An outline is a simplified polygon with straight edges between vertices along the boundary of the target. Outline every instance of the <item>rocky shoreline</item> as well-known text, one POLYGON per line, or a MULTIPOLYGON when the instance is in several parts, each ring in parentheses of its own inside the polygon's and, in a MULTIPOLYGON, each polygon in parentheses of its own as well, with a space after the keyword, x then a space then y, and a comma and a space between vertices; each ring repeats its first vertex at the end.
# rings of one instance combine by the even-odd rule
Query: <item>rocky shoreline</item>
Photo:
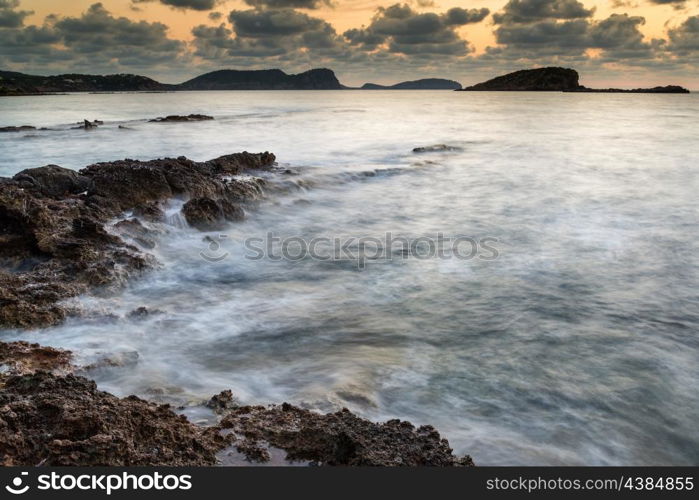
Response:
MULTIPOLYGON (((455 457, 447 441, 430 426, 418 427, 396 419, 380 424, 361 419, 346 409, 325 415, 285 404, 267 407, 239 405, 228 390, 201 404, 218 416, 214 425, 198 426, 169 407, 134 397, 120 398, 102 391, 88 378, 90 367, 75 367, 70 352, 24 342, 0 342, 0 462, 4 465, 240 465, 270 462, 276 465, 300 464, 393 466, 398 465, 473 466, 471 457, 455 457)), ((276 166, 274 154, 242 152, 199 163, 183 157, 147 161, 125 160, 91 165, 77 172, 54 165, 25 170, 10 178, 0 179, 0 328, 39 328, 57 324, 69 317, 87 314, 66 300, 80 295, 114 293, 130 279, 159 265, 149 250, 154 247, 155 232, 149 222, 163 222, 170 199, 182 200, 181 214, 192 227, 211 230, 245 217, 245 209, 265 194, 265 176, 290 173, 276 166)))

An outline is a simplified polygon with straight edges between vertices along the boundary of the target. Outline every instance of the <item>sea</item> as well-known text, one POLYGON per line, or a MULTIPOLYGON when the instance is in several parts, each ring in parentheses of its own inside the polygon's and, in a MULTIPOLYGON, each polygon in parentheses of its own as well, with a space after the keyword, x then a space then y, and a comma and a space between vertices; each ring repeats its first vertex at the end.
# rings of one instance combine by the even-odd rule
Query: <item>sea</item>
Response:
POLYGON ((24 169, 53 164, 77 170, 95 162, 185 156, 200 162, 237 151, 273 152, 283 173, 268 176, 269 195, 246 209, 246 219, 217 231, 201 232, 188 226, 178 211, 184 200, 171 200, 151 251, 161 265, 118 290, 74 299, 89 314, 56 327, 28 331, 0 330, 0 340, 25 340, 72 350, 102 390, 170 403, 193 415, 211 395, 230 388, 240 403, 291 403, 324 412, 346 408, 376 422, 394 418, 435 426, 459 455, 470 454, 478 465, 696 465, 699 458, 699 94, 676 95, 345 90, 80 94, 0 98, 0 126, 33 125, 38 130, 0 134, 0 176, 11 176, 24 169), (158 116, 192 113, 212 115, 212 122, 151 123, 158 116), (104 121, 96 130, 74 129, 83 119, 104 121), (130 314, 143 306, 150 314, 130 314))

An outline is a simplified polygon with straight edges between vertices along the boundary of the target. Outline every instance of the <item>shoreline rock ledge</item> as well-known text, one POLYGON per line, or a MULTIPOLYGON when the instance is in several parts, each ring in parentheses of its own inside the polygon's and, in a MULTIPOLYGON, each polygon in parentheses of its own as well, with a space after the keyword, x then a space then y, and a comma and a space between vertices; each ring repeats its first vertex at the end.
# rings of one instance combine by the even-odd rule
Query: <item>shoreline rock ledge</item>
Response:
POLYGON ((268 152, 255 154, 244 152, 224 156, 205 162, 195 162, 184 157, 146 161, 126 160, 94 164, 78 171, 52 165, 24 170, 11 178, 0 178, 0 288, 3 292, 0 302, 0 328, 26 328, 50 326, 62 322, 68 315, 81 313, 66 304, 64 300, 88 292, 117 290, 130 278, 156 266, 157 262, 150 252, 154 244, 148 228, 137 219, 125 217, 128 212, 147 221, 160 221, 164 216, 163 206, 172 198, 197 199, 205 207, 226 207, 221 211, 184 213, 191 226, 200 227, 199 218, 205 218, 209 225, 242 217, 244 204, 262 196, 265 180, 258 176, 262 171, 273 171, 276 157, 268 152), (251 177, 245 180, 235 177, 242 173, 251 173, 251 177))
POLYGON ((147 401, 135 396, 120 398, 97 389, 96 383, 73 372, 86 371, 71 364, 71 352, 24 342, 0 343, 0 363, 7 368, 0 373, 0 466, 157 466, 253 465, 264 463, 275 465, 384 466, 474 466, 471 456, 456 457, 448 443, 432 426, 415 427, 408 422, 395 419, 380 424, 360 418, 345 408, 335 413, 321 414, 287 404, 266 406, 239 405, 229 390, 200 403, 201 408, 208 407, 217 417, 214 423, 206 426, 194 424, 167 405, 147 401))
POLYGON ((499 76, 483 82, 456 91, 543 91, 605 93, 689 93, 688 89, 675 85, 661 86, 650 88, 620 89, 615 88, 599 89, 589 88, 579 84, 579 73, 574 69, 558 67, 546 67, 521 70, 499 76))

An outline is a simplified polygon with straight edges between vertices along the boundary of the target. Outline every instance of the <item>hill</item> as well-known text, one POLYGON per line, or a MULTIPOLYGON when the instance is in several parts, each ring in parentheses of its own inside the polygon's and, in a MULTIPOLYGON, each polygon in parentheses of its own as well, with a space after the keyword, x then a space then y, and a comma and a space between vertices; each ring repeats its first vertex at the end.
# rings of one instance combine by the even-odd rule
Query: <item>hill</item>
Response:
POLYGON ((421 90, 425 89, 434 90, 457 90, 461 89, 461 83, 451 80, 435 78, 428 78, 424 79, 403 82, 388 86, 370 83, 365 84, 360 88, 363 90, 421 90))
POLYGON ((605 93, 690 93, 687 89, 675 85, 661 86, 650 88, 620 89, 615 88, 599 89, 589 88, 579 84, 579 73, 571 68, 551 67, 515 71, 460 90, 465 91, 551 91, 574 92, 605 93))
POLYGON ((298 74, 288 74, 278 69, 241 71, 237 70, 219 70, 199 76, 178 86, 178 90, 334 90, 343 88, 332 70, 324 69, 314 69, 298 74))
POLYGON ((159 91, 172 90, 172 86, 160 83, 152 79, 142 76, 130 74, 100 75, 67 74, 52 76, 37 76, 14 72, 0 71, 0 95, 28 95, 61 92, 107 92, 130 91, 159 91))

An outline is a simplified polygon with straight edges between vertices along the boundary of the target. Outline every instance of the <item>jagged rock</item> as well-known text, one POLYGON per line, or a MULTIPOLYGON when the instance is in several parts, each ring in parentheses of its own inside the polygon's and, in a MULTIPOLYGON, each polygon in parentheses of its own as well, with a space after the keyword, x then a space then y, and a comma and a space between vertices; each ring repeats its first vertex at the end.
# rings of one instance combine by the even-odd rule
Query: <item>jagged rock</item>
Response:
POLYGON ((227 410, 235 408, 240 405, 236 401, 233 395, 231 390, 225 390, 220 393, 212 397, 205 405, 212 410, 217 413, 221 413, 227 410))
POLYGON ((135 206, 132 212, 134 216, 142 218, 147 221, 152 222, 160 222, 165 219, 165 214, 163 210, 158 202, 152 202, 143 204, 135 206))
MULTIPOLYGON (((27 170, 10 179, 0 179, 0 288, 4 291, 0 298, 0 325, 7 327, 30 327, 45 326, 61 322, 67 314, 76 312, 59 301, 97 289, 107 292, 123 285, 129 277, 139 274, 155 265, 155 259, 106 229, 106 223, 125 212, 143 207, 150 207, 173 196, 196 197, 210 196, 218 201, 225 220, 235 220, 242 210, 237 204, 260 195, 262 181, 236 180, 228 177, 254 169, 270 168, 276 159, 272 153, 237 153, 206 162, 194 162, 185 158, 155 160, 148 162, 129 160, 91 165, 77 173, 53 166, 27 170)), ((153 240, 147 238, 140 223, 132 221, 121 225, 122 234, 144 248, 152 248, 153 240)))
POLYGON ((157 405, 132 396, 121 399, 97 389, 95 383, 87 379, 71 375, 60 377, 43 372, 30 375, 8 377, 0 394, 0 445, 0 456, 4 466, 31 466, 41 463, 48 466, 153 466, 157 465, 186 466, 213 465, 216 461, 216 451, 225 445, 225 438, 219 435, 215 429, 199 427, 191 423, 183 416, 175 414, 168 405, 157 405))
POLYGON ((0 342, 0 366, 2 369, 0 372, 0 382, 8 376, 23 375, 35 372, 39 370, 44 371, 49 371, 55 373, 67 373, 73 369, 71 364, 72 354, 68 351, 39 345, 22 341, 16 342, 0 342))
POLYGON ((48 165, 43 167, 26 169, 16 174, 13 178, 22 188, 38 190, 43 195, 57 198, 71 194, 77 194, 86 191, 89 183, 89 179, 75 171, 55 165, 48 165))
POLYGON ((198 229, 206 231, 223 229, 226 222, 238 221, 244 219, 244 211, 240 206, 236 205, 225 199, 214 199, 203 197, 205 198, 196 198, 189 201, 182 207, 182 212, 189 224, 198 229))
POLYGON ((438 432, 430 426, 415 427, 407 421, 393 420, 383 423, 376 423, 359 418, 346 409, 336 413, 322 415, 284 403, 280 406, 246 406, 234 408, 221 421, 219 426, 236 436, 234 446, 252 461, 266 461, 270 459, 266 449, 270 446, 287 451, 287 460, 312 462, 321 465, 374 466, 469 466, 474 464, 469 456, 461 458, 454 456, 447 440, 441 438, 438 432))

